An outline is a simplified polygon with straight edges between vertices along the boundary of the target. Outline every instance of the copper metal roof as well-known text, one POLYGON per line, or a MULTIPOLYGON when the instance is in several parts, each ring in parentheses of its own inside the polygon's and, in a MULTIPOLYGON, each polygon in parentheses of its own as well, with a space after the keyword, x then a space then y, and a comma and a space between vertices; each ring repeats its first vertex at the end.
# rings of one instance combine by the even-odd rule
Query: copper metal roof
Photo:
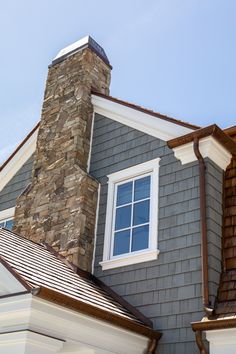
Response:
POLYGON ((160 337, 160 333, 152 330, 152 322, 144 316, 103 283, 91 274, 79 269, 64 258, 58 255, 48 246, 44 244, 37 244, 6 229, 0 227, 0 260, 22 283, 31 292, 45 299, 87 314, 130 329, 136 331, 149 337, 160 337), (35 293, 35 289, 40 289, 36 292, 35 293))

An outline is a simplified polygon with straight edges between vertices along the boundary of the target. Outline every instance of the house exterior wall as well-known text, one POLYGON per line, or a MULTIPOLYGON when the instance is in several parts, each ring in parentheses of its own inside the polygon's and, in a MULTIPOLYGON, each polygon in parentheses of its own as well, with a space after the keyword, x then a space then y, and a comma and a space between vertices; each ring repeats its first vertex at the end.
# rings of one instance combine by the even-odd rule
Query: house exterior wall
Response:
POLYGON ((31 180, 33 161, 34 156, 33 154, 17 172, 14 176, 0 192, 0 211, 2 211, 9 208, 15 207, 16 203, 16 199, 24 190, 31 180))
POLYGON ((200 236, 199 187, 199 178, 198 163, 196 162, 183 166, 175 157, 164 141, 159 140, 104 117, 96 115, 94 125, 90 170, 90 174, 99 180, 101 187, 94 269, 94 274, 111 287, 153 321, 155 328, 163 332, 163 336, 160 341, 157 352, 163 354, 177 353, 186 354, 198 352, 190 322, 202 319, 201 279, 200 236), (107 175, 125 168, 153 159, 160 157, 159 199, 158 232, 158 247, 160 254, 157 260, 149 262, 103 271, 98 263, 102 260, 106 211, 107 189, 107 175))
MULTIPOLYGON (((173 353, 198 353, 190 322, 200 320, 202 316, 200 236, 199 185, 199 175, 198 162, 193 163, 182 166, 167 146, 165 142, 111 120, 105 117, 97 115, 95 116, 90 167, 90 174, 100 182, 101 188, 97 230, 97 236, 94 267, 94 274, 127 300, 153 321, 155 328, 163 332, 163 336, 160 341, 157 352, 162 354, 173 353), (152 159, 160 157, 159 189, 158 238, 158 247, 160 254, 157 260, 119 268, 103 271, 99 263, 102 259, 103 251, 107 193, 107 175, 152 159)), ((207 219, 209 258, 209 278, 210 296, 213 304, 217 291, 221 266, 222 187, 223 173, 212 161, 206 159, 206 185, 207 219)), ((33 162, 32 156, 22 167, 0 193, 0 211, 15 206, 16 199, 30 182, 33 162)))

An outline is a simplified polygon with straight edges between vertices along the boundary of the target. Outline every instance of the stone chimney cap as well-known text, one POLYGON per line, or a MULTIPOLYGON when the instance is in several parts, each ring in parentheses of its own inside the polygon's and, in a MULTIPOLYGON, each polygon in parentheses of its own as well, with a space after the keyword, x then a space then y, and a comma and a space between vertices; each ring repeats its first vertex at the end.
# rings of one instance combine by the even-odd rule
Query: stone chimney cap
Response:
POLYGON ((82 50, 82 49, 89 48, 97 54, 107 65, 111 67, 107 56, 104 50, 93 38, 89 36, 88 36, 83 37, 83 38, 60 50, 56 57, 52 60, 52 64, 50 65, 54 65, 62 61, 71 55, 82 50))

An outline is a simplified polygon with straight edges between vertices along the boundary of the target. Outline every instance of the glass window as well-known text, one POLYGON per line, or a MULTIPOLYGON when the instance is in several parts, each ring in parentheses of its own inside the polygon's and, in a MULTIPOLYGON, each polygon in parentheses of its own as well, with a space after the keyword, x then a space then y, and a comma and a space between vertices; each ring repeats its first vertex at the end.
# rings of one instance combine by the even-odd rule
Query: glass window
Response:
POLYGON ((150 199, 151 179, 151 175, 142 177, 137 177, 130 181, 122 183, 116 185, 116 200, 114 213, 113 242, 113 256, 115 256, 149 248, 149 235, 150 213, 150 199))
POLYGON ((11 220, 1 221, 0 223, 0 227, 2 227, 6 228, 10 230, 12 230, 13 224, 13 219, 9 219, 11 220))

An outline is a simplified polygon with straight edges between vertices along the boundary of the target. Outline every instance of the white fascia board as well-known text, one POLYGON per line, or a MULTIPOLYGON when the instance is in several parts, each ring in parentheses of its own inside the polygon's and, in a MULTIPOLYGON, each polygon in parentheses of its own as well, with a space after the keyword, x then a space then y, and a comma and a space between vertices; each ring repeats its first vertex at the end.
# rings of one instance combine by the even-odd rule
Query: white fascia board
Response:
POLYGON ((112 325, 100 320, 95 319, 91 317, 62 307, 41 299, 34 297, 32 304, 31 329, 41 333, 46 330, 48 335, 65 340, 68 344, 72 343, 78 347, 84 346, 87 348, 93 348, 96 354, 102 351, 118 354, 122 354, 126 353, 133 354, 139 354, 143 353, 145 348, 147 348, 148 338, 145 337, 112 325), (114 347, 114 343, 119 343, 119 347, 114 347), (106 339, 104 342, 104 334, 106 339))
POLYGON ((170 122, 165 120, 151 115, 147 113, 141 112, 133 108, 125 106, 117 102, 111 101, 108 99, 94 95, 92 95, 92 103, 94 107, 94 112, 99 114, 135 129, 162 140, 167 141, 180 136, 193 132, 195 130, 170 122))
MULTIPOLYGON (((230 163, 232 156, 220 143, 218 143, 216 139, 210 136, 211 137, 206 137, 200 140, 199 141, 199 149, 204 159, 208 157, 210 159, 224 171, 230 163)), ((180 160, 183 165, 198 160, 194 152, 193 142, 192 142, 173 148, 175 157, 180 160)))
POLYGON ((26 291, 25 287, 9 272, 4 265, 0 263, 0 296, 4 296, 21 292, 26 291))
POLYGON ((15 213, 15 207, 11 207, 13 208, 10 208, 0 211, 0 222, 5 221, 6 221, 13 218, 15 213))
POLYGON ((0 173, 0 192, 5 186, 12 178, 16 173, 23 165, 32 155, 35 152, 36 148, 36 142, 37 140, 38 128, 29 138, 25 143, 17 152, 13 157, 6 165, 0 173))
POLYGON ((148 342, 148 338, 129 331, 83 314, 63 307, 33 296, 30 293, 25 295, 9 297, 0 299, 0 331, 5 333, 27 329, 66 342, 59 353, 88 353, 99 354, 103 353, 116 354, 122 354, 126 353, 133 354, 142 354, 147 347, 148 342), (114 346, 114 343, 119 343, 119 346, 114 346))

